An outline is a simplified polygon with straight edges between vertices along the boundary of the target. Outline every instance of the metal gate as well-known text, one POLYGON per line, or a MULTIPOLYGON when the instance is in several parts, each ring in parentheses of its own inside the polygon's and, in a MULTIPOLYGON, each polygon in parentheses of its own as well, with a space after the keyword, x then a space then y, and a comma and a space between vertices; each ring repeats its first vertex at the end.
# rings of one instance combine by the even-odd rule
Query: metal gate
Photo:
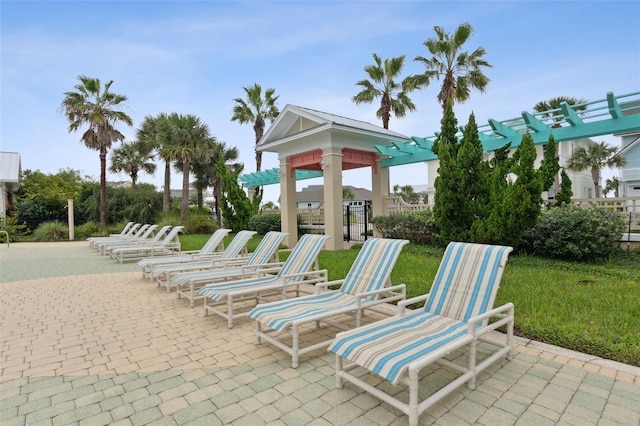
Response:
POLYGON ((353 241, 366 241, 368 236, 373 231, 369 222, 371 211, 371 204, 367 203, 362 205, 348 205, 344 206, 343 226, 344 228, 344 240, 348 242, 353 241))

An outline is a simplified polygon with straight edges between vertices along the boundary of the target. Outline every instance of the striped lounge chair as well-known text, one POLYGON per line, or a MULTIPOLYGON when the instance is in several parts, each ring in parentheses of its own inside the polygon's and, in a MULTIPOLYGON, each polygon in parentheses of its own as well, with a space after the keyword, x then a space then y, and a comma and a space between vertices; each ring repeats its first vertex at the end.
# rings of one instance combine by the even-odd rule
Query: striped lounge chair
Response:
POLYGON ((153 278, 151 274, 152 268, 158 265, 173 263, 191 262, 196 260, 200 260, 216 254, 218 250, 224 250, 224 239, 231 230, 229 229, 220 228, 214 232, 200 250, 188 251, 184 251, 176 255, 145 258, 138 261, 138 265, 142 267, 143 271, 143 278, 148 278, 153 282, 153 278))
POLYGON ((218 262, 219 268, 199 271, 181 272, 170 277, 177 289, 178 298, 184 297, 190 301, 190 306, 193 307, 196 300, 204 298, 204 295, 199 294, 198 290, 207 284, 253 277, 257 275, 258 271, 267 269, 274 274, 283 264, 279 262, 279 247, 288 233, 269 231, 262 239, 250 257, 246 259, 218 262))
POLYGON ((314 284, 327 281, 327 270, 313 270, 313 266, 317 264, 317 258, 320 252, 329 236, 321 235, 306 234, 301 237, 284 263, 274 276, 269 269, 259 270, 257 277, 212 284, 203 287, 199 290, 199 294, 203 295, 205 315, 212 312, 227 319, 229 328, 233 328, 233 319, 246 316, 247 312, 233 313, 233 303, 248 300, 260 301, 271 295, 281 294, 284 299, 289 291, 294 291, 297 297, 302 289, 299 287, 304 284, 314 284))
POLYGON ((238 232, 226 248, 221 252, 189 262, 162 264, 153 266, 151 270, 151 279, 157 281, 158 286, 165 286, 168 294, 176 284, 169 279, 177 273, 212 269, 224 266, 225 262, 236 260, 242 262, 247 260, 247 243, 257 232, 244 230, 238 232))
MULTIPOLYGON (((129 246, 145 242, 156 241, 163 236, 160 232, 156 233, 157 225, 147 224, 140 228, 140 232, 133 237, 130 237, 124 240, 100 244, 99 251, 102 255, 109 256, 112 250, 118 247, 129 246)), ((165 231, 169 228, 164 228, 160 231, 165 231)))
POLYGON ((493 305, 511 247, 452 242, 448 245, 429 294, 398 303, 399 313, 394 317, 338 334, 328 350, 336 354, 336 386, 341 389, 344 380, 352 383, 407 414, 411 425, 418 425, 418 415, 466 382, 471 390, 475 388, 475 379, 478 373, 503 356, 508 358, 513 346, 514 305, 509 303, 493 310, 493 305), (440 389, 427 395, 420 393, 425 399, 419 401, 419 382, 421 370, 434 362, 458 372, 457 377, 440 389), (408 402, 395 397, 404 393, 394 390, 394 396, 384 391, 384 386, 376 387, 359 373, 349 373, 357 367, 361 367, 394 384, 402 383, 408 386, 408 402), (444 357, 451 353, 468 347, 468 364, 464 365, 444 357), (488 341, 493 351, 476 361, 476 345, 478 340, 488 341), (508 326, 505 340, 487 339, 485 334, 504 325, 508 326), (405 314, 405 306, 425 300, 425 307, 405 314), (488 324, 489 318, 496 318, 495 322, 488 324))
POLYGON ((355 327, 360 326, 361 315, 365 309, 370 309, 382 303, 403 300, 406 293, 404 284, 389 287, 391 273, 403 247, 408 241, 404 240, 373 238, 365 242, 345 279, 316 285, 317 294, 258 305, 247 314, 249 318, 256 320, 256 332, 258 345, 264 339, 283 350, 292 356, 292 367, 297 368, 299 355, 328 346, 334 338, 300 348, 299 339, 300 328, 308 324, 324 322, 343 330, 353 328, 343 321, 337 322, 336 317, 343 314, 355 314, 355 327), (277 338, 272 334, 289 332, 291 336, 291 346, 287 346, 282 339, 277 338), (326 289, 335 285, 340 285, 339 289, 334 291, 326 289))
POLYGON ((142 224, 138 223, 133 225, 125 235, 121 236, 113 236, 100 238, 96 240, 91 242, 91 248, 99 252, 101 252, 103 245, 118 243, 134 240, 142 235, 151 224, 142 224))
POLYGON ((110 236, 102 237, 90 237, 86 239, 89 243, 91 249, 95 244, 100 241, 103 241, 110 238, 122 238, 128 235, 136 230, 141 224, 137 224, 137 226, 133 229, 131 228, 135 225, 134 222, 128 222, 119 234, 110 234, 110 236))
POLYGON ((147 243, 141 243, 131 246, 115 248, 111 252, 111 257, 121 264, 126 260, 137 260, 148 257, 152 257, 156 255, 168 255, 174 253, 180 252, 180 247, 179 235, 185 226, 174 226, 161 240, 147 243))

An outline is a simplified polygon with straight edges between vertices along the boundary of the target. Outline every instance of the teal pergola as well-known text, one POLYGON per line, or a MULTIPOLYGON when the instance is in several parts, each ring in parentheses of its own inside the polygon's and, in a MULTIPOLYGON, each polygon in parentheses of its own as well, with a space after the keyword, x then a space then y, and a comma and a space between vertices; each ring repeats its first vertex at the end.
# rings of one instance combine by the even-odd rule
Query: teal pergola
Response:
MULTIPOLYGON (((480 139, 486 152, 490 152, 509 144, 511 148, 515 148, 520 144, 522 135, 527 133, 531 135, 535 145, 546 144, 552 135, 556 142, 560 142, 610 134, 624 133, 640 130, 640 91, 617 96, 611 92, 607 93, 606 98, 575 105, 562 103, 560 108, 537 113, 524 112, 518 117, 501 121, 490 119, 488 124, 479 126, 478 130, 480 139)), ((387 167, 438 160, 431 148, 438 134, 428 137, 412 137, 410 141, 395 141, 388 145, 376 145, 375 147, 382 157, 381 166, 387 167)), ((241 175, 237 180, 245 187, 256 187, 280 183, 280 175, 278 167, 268 170, 241 175)), ((324 174, 320 171, 296 169, 295 174, 296 181, 320 177, 324 174)), ((462 135, 464 128, 461 127, 458 136, 462 135)))

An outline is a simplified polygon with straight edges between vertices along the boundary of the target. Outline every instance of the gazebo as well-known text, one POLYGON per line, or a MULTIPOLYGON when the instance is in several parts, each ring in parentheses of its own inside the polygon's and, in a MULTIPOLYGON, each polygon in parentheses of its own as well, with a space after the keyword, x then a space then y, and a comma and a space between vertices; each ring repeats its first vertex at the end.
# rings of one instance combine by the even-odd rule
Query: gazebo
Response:
POLYGON ((244 175, 250 178, 249 186, 267 185, 279 182, 281 189, 281 199, 282 230, 289 233, 287 244, 292 247, 297 240, 296 199, 296 180, 323 176, 325 217, 325 234, 333 237, 325 244, 328 250, 339 250, 343 248, 343 228, 342 171, 365 167, 371 167, 372 190, 373 194, 372 207, 374 215, 381 214, 384 197, 389 194, 389 169, 380 166, 381 156, 375 145, 388 145, 395 141, 410 141, 411 139, 401 134, 361 121, 289 104, 283 108, 256 148, 264 152, 274 152, 278 154, 280 168, 244 175))

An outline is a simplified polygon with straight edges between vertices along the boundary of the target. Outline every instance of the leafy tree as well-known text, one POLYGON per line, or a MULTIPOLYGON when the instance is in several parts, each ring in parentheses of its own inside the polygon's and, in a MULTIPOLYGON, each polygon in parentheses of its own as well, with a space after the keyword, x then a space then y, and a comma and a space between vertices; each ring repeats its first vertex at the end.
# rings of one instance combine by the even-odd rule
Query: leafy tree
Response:
MULTIPOLYGON (((84 180, 79 171, 68 169, 61 169, 55 174, 45 174, 37 170, 26 169, 22 173, 21 186, 15 194, 14 202, 9 210, 21 222, 28 222, 30 229, 35 229, 40 223, 48 220, 65 218, 67 214, 68 199, 80 200, 84 180)), ((82 216, 77 216, 76 220, 82 220, 82 216)))
POLYGON ((347 186, 343 186, 342 189, 342 199, 345 200, 353 200, 355 199, 355 195, 351 187, 347 186))
POLYGON ((136 141, 131 143, 125 143, 120 147, 114 149, 112 153, 110 171, 115 173, 124 172, 131 178, 132 183, 132 187, 135 187, 137 182, 139 173, 142 172, 149 174, 154 174, 156 169, 156 165, 153 161, 154 157, 151 146, 143 142, 136 141))
POLYGON ((603 193, 605 197, 606 197, 609 192, 613 190, 614 192, 614 197, 619 197, 619 191, 620 181, 615 177, 611 178, 613 179, 607 179, 606 182, 605 186, 603 189, 603 193))
POLYGON ((599 143, 591 144, 586 147, 582 146, 577 147, 573 152, 567 163, 567 168, 576 171, 582 171, 590 168, 592 178, 595 190, 595 198, 600 198, 600 192, 601 170, 606 167, 621 167, 626 164, 626 160, 623 156, 619 155, 616 147, 608 145, 605 141, 599 143))
MULTIPOLYGON (((262 157, 262 152, 257 149, 257 145, 264 134, 265 120, 273 121, 278 116, 279 112, 276 102, 279 96, 274 96, 276 89, 270 88, 265 91, 263 99, 262 92, 262 87, 258 84, 254 82, 253 86, 243 88, 246 95, 246 99, 238 98, 234 99, 235 104, 231 121, 237 121, 241 124, 252 123, 255 135, 255 145, 256 171, 261 171, 262 157)), ((257 197, 260 193, 260 188, 256 187, 254 192, 257 197)))
POLYGON ((412 83, 412 77, 407 77, 400 82, 395 81, 399 77, 402 71, 404 65, 405 55, 383 60, 375 53, 373 53, 375 64, 365 66, 364 70, 367 74, 369 78, 357 82, 356 85, 361 86, 362 90, 351 99, 357 104, 364 103, 371 103, 380 97, 380 106, 375 115, 381 119, 385 129, 388 129, 391 112, 397 118, 405 117, 407 110, 413 111, 417 108, 408 96, 408 93, 416 88, 412 83))
POLYGON ((447 101, 462 103, 469 99, 471 88, 485 93, 490 80, 483 72, 483 68, 489 68, 493 67, 484 57, 486 53, 484 47, 479 47, 470 53, 462 50, 464 45, 470 38, 473 32, 472 26, 468 23, 463 23, 452 33, 445 32, 444 28, 439 26, 433 27, 437 37, 425 40, 423 44, 429 51, 432 56, 428 58, 421 56, 416 56, 414 60, 424 64, 426 71, 414 78, 413 84, 418 87, 426 87, 434 78, 438 80, 442 79, 442 85, 437 97, 446 115, 447 101))
POLYGON ((185 115, 173 113, 168 117, 168 130, 165 136, 172 142, 163 147, 168 157, 181 160, 183 178, 182 189, 181 214, 181 220, 185 222, 188 218, 189 208, 189 181, 191 162, 201 160, 212 154, 212 149, 209 143, 210 139, 209 127, 197 117, 193 115, 185 115))
POLYGON ((124 135, 114 127, 120 122, 130 126, 134 125, 132 119, 124 112, 120 110, 121 104, 127 100, 126 96, 110 92, 112 80, 102 86, 100 79, 81 75, 77 78, 81 81, 74 87, 76 91, 65 92, 60 108, 69 122, 68 132, 75 132, 87 124, 88 128, 83 134, 81 139, 88 148, 99 151, 100 165, 100 231, 106 226, 107 211, 106 190, 106 161, 107 153, 113 142, 124 140, 124 135))
POLYGON ((393 190, 394 194, 400 196, 403 200, 405 202, 409 204, 417 204, 419 201, 419 196, 411 185, 404 185, 402 186, 398 185, 394 185, 393 190))
POLYGON ((156 116, 146 116, 141 126, 137 132, 137 137, 139 141, 150 146, 157 152, 159 157, 165 162, 164 171, 163 204, 163 212, 169 212, 171 204, 170 186, 171 174, 171 162, 176 159, 171 157, 172 151, 168 148, 172 141, 169 137, 169 116, 164 113, 160 113, 156 116))
POLYGON ((223 161, 219 161, 216 166, 218 174, 220 175, 222 184, 222 200, 221 207, 224 225, 237 232, 238 230, 248 229, 249 219, 258 213, 261 201, 260 197, 249 199, 237 181, 239 173, 228 168, 223 161))
POLYGON ((562 168, 561 172, 561 176, 560 191, 556 194, 555 199, 555 206, 560 207, 564 205, 569 205, 573 196, 572 187, 572 183, 569 177, 564 168, 562 168))

